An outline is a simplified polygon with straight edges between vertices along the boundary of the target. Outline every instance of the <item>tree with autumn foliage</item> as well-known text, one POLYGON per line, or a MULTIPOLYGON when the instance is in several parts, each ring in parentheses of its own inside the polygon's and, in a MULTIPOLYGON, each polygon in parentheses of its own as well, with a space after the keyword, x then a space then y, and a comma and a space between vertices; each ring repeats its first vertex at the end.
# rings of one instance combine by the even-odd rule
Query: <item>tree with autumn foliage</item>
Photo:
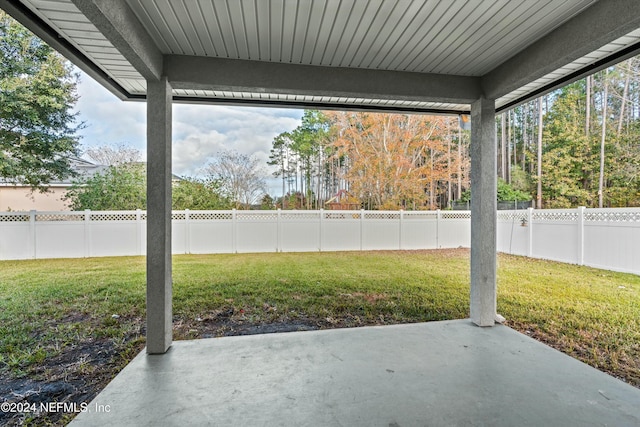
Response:
POLYGON ((442 183, 453 180, 458 168, 458 157, 451 157, 450 132, 453 126, 451 118, 439 116, 429 116, 351 112, 327 112, 326 114, 335 130, 332 134, 336 136, 331 142, 334 159, 339 159, 344 166, 341 171, 344 179, 349 185, 349 192, 359 198, 365 207, 371 209, 438 209, 438 196, 443 191, 442 183))

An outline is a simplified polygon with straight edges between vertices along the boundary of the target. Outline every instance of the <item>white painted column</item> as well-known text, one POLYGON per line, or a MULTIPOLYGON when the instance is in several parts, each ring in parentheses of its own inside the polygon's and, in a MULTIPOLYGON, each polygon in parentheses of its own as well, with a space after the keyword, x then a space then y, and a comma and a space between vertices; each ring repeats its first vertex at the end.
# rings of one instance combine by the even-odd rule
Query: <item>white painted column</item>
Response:
POLYGON ((172 90, 167 78, 163 77, 160 81, 147 81, 147 256, 147 353, 152 354, 166 353, 172 342, 172 273, 171 250, 171 156, 172 90))
POLYGON ((471 164, 471 293, 470 315, 471 319, 477 326, 493 326, 496 319, 496 263, 497 195, 497 164, 496 153, 497 147, 495 135, 495 100, 480 98, 471 105, 471 142, 470 146, 471 164))

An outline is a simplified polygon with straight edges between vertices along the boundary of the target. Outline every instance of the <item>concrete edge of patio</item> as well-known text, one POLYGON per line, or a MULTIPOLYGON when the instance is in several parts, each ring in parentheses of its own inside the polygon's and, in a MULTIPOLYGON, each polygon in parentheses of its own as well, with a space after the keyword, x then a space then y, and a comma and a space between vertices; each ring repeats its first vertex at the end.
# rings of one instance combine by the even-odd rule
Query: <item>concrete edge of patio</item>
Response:
POLYGON ((163 355, 148 355, 142 352, 89 404, 89 412, 81 414, 72 422, 73 426, 130 425, 286 425, 411 426, 415 425, 530 426, 640 425, 640 390, 599 371, 507 327, 477 328, 467 319, 426 323, 221 338, 174 342, 169 352, 163 355))

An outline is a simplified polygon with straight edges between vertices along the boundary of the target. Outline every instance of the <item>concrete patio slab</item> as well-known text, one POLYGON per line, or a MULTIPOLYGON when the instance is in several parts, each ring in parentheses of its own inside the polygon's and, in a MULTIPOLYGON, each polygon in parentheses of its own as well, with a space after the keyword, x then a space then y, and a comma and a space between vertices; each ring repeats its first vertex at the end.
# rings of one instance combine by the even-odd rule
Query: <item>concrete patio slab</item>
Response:
POLYGON ((72 426, 165 426, 169 425, 272 426, 633 426, 640 426, 640 390, 603 373, 507 327, 478 328, 467 319, 416 324, 246 336, 174 342, 169 352, 163 355, 139 354, 73 422, 72 426))

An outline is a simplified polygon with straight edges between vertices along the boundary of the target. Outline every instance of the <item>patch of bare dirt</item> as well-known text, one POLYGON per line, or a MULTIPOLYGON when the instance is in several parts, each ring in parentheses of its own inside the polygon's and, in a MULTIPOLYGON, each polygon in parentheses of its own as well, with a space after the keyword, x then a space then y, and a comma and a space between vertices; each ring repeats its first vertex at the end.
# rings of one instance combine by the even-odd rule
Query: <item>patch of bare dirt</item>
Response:
MULTIPOLYGON (((62 410, 48 411, 41 406, 57 402, 80 410, 82 403, 89 403, 123 367, 128 361, 123 353, 125 346, 118 346, 110 339, 90 339, 65 346, 57 356, 46 359, 36 367, 25 377, 15 377, 8 373, 0 373, 0 402, 10 405, 10 411, 0 411, 0 426, 20 426, 24 425, 37 426, 66 425, 75 415, 74 411, 66 412, 62 410)), ((137 351, 142 350, 142 345, 138 345, 137 351)), ((130 336, 129 341, 138 337, 130 336)))
MULTIPOLYGON (((290 319, 286 315, 280 316, 274 313, 273 317, 269 320, 256 320, 241 309, 236 309, 231 306, 208 313, 202 317, 192 319, 174 318, 174 329, 175 339, 191 339, 260 334, 317 330, 328 327, 330 323, 325 320, 313 319, 298 316, 294 319, 290 319)), ((266 305, 262 308, 265 313, 276 312, 273 307, 266 305)))
MULTIPOLYGON (((65 426, 76 414, 72 412, 43 412, 39 410, 41 403, 57 402, 77 405, 78 411, 82 403, 89 403, 144 346, 144 340, 139 339, 145 332, 143 319, 128 319, 139 324, 131 329, 139 332, 116 342, 109 338, 85 340, 66 345, 57 356, 46 359, 30 371, 28 376, 17 377, 5 371, 0 374, 0 403, 10 403, 14 409, 29 404, 29 409, 23 412, 0 412, 0 426, 65 426)), ((298 316, 294 319, 275 313, 274 307, 266 306, 262 308, 265 314, 274 313, 269 321, 257 320, 240 310, 228 307, 210 313, 202 318, 188 319, 174 318, 174 335, 176 340, 314 330, 359 325, 354 319, 312 319, 298 316)), ((56 323, 96 321, 89 316, 74 312, 56 323)))

